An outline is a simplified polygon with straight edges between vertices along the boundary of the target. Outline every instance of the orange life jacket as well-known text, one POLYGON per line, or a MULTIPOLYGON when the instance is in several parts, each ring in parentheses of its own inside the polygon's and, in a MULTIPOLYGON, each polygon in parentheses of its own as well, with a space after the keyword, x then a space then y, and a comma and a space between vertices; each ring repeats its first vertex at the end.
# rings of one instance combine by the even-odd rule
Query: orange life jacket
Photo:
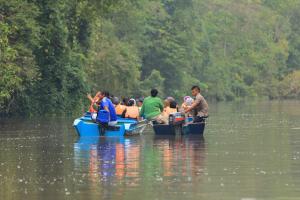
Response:
POLYGON ((115 106, 116 114, 118 115, 122 115, 122 114, 126 108, 126 106, 119 104, 115 106))
POLYGON ((139 108, 136 106, 130 106, 126 107, 126 112, 125 116, 126 118, 130 118, 137 119, 139 116, 139 108))

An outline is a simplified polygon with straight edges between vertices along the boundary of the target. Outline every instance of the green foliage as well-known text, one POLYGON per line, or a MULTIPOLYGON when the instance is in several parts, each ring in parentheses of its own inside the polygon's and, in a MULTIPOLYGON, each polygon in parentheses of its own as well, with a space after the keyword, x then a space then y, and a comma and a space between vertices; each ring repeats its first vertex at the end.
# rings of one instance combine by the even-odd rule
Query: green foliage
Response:
POLYGON ((0 78, 0 113, 4 113, 7 114, 21 110, 22 106, 20 104, 22 97, 27 96, 26 92, 27 88, 31 87, 39 78, 39 72, 35 61, 35 57, 33 53, 33 49, 36 48, 39 42, 39 36, 40 30, 35 20, 39 13, 37 8, 34 4, 19 0, 17 1, 7 1, 1 0, 0 3, 0 78))
POLYGON ((150 92, 149 94, 150 89, 155 88, 159 91, 159 96, 164 97, 164 87, 163 89, 164 81, 165 79, 161 76, 160 72, 156 70, 153 70, 149 76, 144 80, 140 83, 139 88, 140 89, 139 94, 137 94, 135 95, 147 96, 150 94, 150 92))
POLYGON ((287 75, 278 85, 279 91, 279 95, 276 97, 287 98, 300 98, 300 70, 297 70, 292 73, 287 75))
POLYGON ((299 98, 298 84, 300 64, 300 30, 299 26, 300 4, 298 0, 255 0, 247 1, 225 0, 116 0, 112 1, 98 0, 54 0, 50 1, 38 0, 0 0, 0 114, 54 114, 78 112, 87 109, 86 93, 101 90, 108 90, 117 96, 146 96, 151 88, 158 88, 162 97, 169 96, 181 98, 189 93, 192 85, 200 85, 205 96, 211 99, 222 100, 231 100, 249 97, 290 98, 299 98))
MULTIPOLYGON (((111 35, 106 35, 103 31, 101 36, 96 35, 90 52, 90 64, 86 70, 89 75, 90 84, 94 90, 100 89, 104 90, 108 90, 116 95, 120 95, 124 94, 131 95, 138 86, 138 82, 140 75, 140 66, 141 64, 140 59, 137 55, 137 51, 132 45, 127 42, 120 41, 116 38, 111 37, 111 35)), ((109 31, 109 33, 114 34, 112 30, 112 32, 109 31)), ((101 31, 101 27, 97 30, 101 31)), ((113 29, 115 27, 109 27, 113 29)), ((109 24, 108 26, 113 25, 109 24)))

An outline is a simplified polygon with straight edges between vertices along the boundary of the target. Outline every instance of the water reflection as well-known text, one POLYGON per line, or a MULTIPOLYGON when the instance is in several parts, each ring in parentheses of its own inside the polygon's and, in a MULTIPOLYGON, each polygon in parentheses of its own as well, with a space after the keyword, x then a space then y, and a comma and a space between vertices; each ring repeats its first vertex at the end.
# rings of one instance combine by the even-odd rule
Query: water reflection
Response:
POLYGON ((88 139, 78 138, 71 124, 74 119, 31 119, 23 120, 11 119, 0 121, 0 199, 41 199, 45 200, 60 199, 115 199, 119 200, 146 199, 222 199, 226 200, 237 199, 299 199, 300 193, 300 137, 299 130, 300 118, 299 101, 295 102, 271 102, 255 104, 244 104, 240 105, 223 103, 216 106, 211 106, 211 114, 205 134, 205 141, 198 137, 194 138, 181 136, 156 137, 150 128, 142 136, 131 138, 92 138, 88 139))
POLYGON ((136 143, 136 139, 130 138, 110 138, 101 137, 97 138, 80 138, 74 145, 74 157, 75 165, 78 170, 81 170, 85 167, 89 169, 88 173, 91 181, 96 182, 100 180, 104 183, 105 182, 111 183, 116 180, 122 180, 126 177, 133 178, 138 178, 139 176, 140 157, 141 145, 136 143))
POLYGON ((150 136, 154 138, 149 143, 149 139, 141 138, 107 138, 103 137, 97 138, 80 138, 74 145, 74 155, 75 169, 84 173, 87 171, 91 183, 96 183, 100 182, 102 186, 116 185, 120 184, 131 187, 137 187, 147 182, 162 181, 166 184, 171 180, 174 182, 184 179, 189 182, 197 179, 203 172, 205 156, 205 142, 203 137, 192 136, 188 137, 180 136, 150 136), (147 143, 143 142, 147 139, 147 143))
POLYGON ((165 137, 161 136, 154 136, 154 146, 158 149, 161 154, 163 173, 163 177, 187 177, 190 181, 195 178, 203 172, 204 163, 205 157, 205 141, 203 136, 169 136, 165 137))

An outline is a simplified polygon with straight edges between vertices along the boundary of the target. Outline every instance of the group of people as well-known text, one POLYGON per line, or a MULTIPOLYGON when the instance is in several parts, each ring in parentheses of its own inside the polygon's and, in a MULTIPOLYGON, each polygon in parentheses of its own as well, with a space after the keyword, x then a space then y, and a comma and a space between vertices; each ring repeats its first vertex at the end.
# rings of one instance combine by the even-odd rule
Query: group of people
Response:
POLYGON ((185 96, 183 100, 183 104, 179 107, 177 103, 173 97, 167 97, 163 102, 158 96, 158 89, 152 89, 149 97, 135 99, 123 98, 121 102, 118 97, 111 97, 108 91, 100 91, 93 97, 88 94, 87 96, 91 103, 89 110, 92 114, 92 118, 95 119, 97 115, 97 110, 104 110, 108 111, 110 116, 109 125, 117 125, 117 116, 120 116, 124 118, 130 118, 139 120, 146 119, 151 121, 155 121, 162 124, 168 124, 169 114, 177 112, 181 112, 186 114, 186 116, 192 116, 194 122, 202 122, 204 118, 208 117, 208 105, 205 99, 200 92, 200 87, 194 85, 191 89, 192 96, 195 96, 194 100, 191 96, 185 96))

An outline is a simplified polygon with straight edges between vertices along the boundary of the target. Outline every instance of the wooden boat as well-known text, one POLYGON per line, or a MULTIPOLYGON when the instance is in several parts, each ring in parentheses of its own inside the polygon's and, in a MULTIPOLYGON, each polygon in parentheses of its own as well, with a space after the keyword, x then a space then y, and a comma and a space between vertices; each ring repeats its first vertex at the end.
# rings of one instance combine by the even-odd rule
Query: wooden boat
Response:
POLYGON ((75 119, 73 125, 75 129, 80 137, 88 137, 107 136, 116 137, 140 134, 144 129, 146 125, 142 122, 138 122, 137 120, 125 118, 118 118, 117 121, 117 125, 113 126, 103 125, 96 123, 91 119, 91 117, 90 113, 86 113, 85 115, 79 118, 75 119))

